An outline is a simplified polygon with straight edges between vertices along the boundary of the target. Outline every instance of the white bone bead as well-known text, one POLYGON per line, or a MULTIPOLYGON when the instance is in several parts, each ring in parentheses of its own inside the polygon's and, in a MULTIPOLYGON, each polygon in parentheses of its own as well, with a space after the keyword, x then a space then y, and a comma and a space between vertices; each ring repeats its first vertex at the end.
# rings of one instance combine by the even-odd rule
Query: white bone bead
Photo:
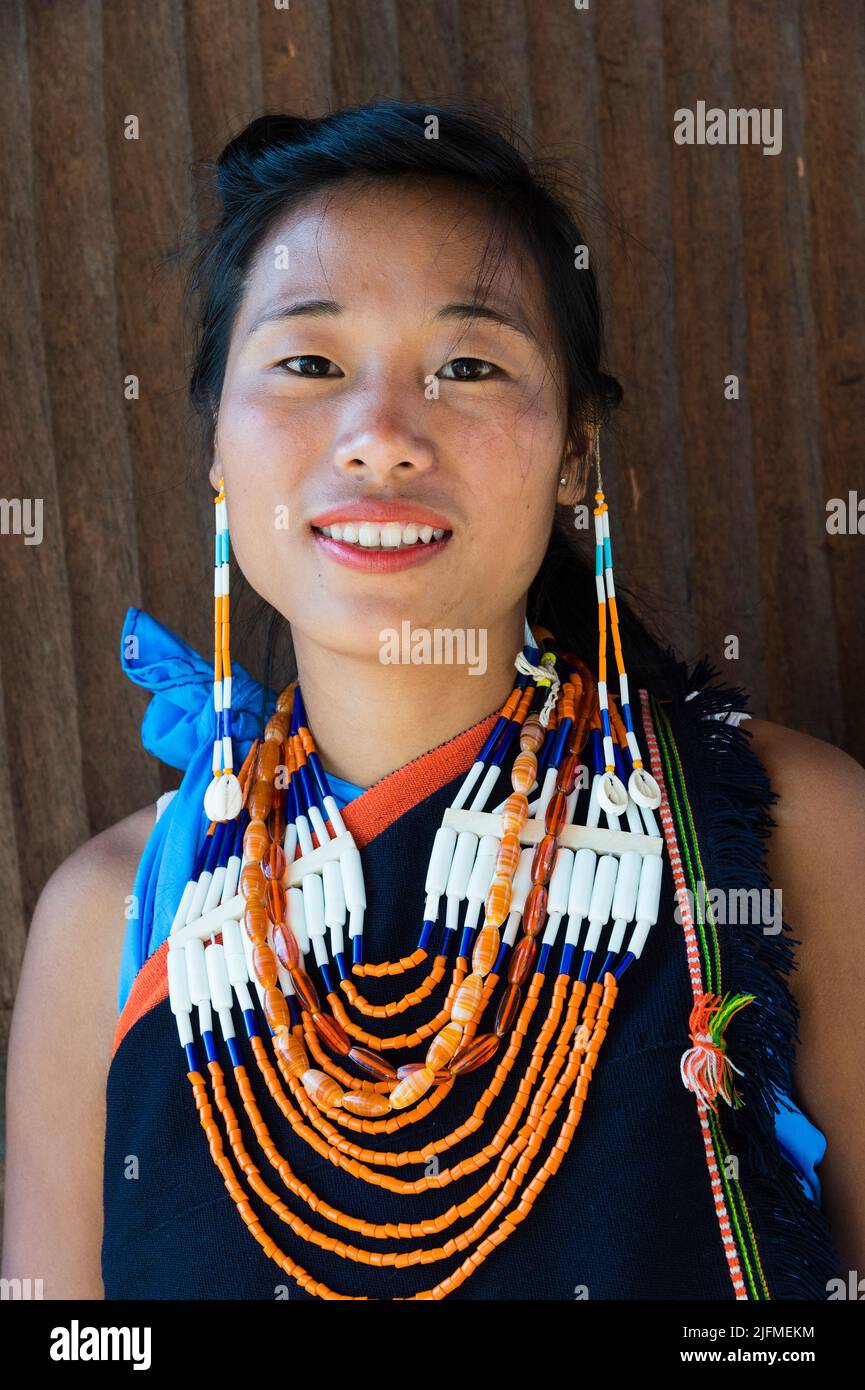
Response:
POLYGON ((458 809, 462 808, 483 770, 484 766, 483 762, 477 761, 473 765, 466 776, 461 786, 453 803, 453 808, 458 809))
POLYGON ((202 915, 219 906, 222 901, 222 893, 226 871, 223 865, 214 870, 202 910, 202 915))
POLYGON ((444 894, 457 839, 457 832, 450 827, 442 826, 437 830, 427 872, 425 884, 425 894, 440 896, 444 894))
POLYGON ((511 899, 511 911, 521 914, 524 908, 528 893, 532 885, 531 868, 535 850, 535 846, 529 845, 521 848, 520 859, 513 880, 511 899))
POLYGON ((326 927, 324 912, 324 898, 322 880, 318 874, 313 873, 305 876, 302 883, 303 900, 306 929, 311 942, 325 935, 326 927))
POLYGON ((346 833, 346 829, 343 818, 338 807, 334 797, 331 794, 323 798, 323 804, 336 835, 346 833))
POLYGON ((314 849, 308 821, 305 815, 299 815, 295 823, 302 856, 309 853, 314 849))
POLYGON ((331 837, 326 827, 325 822, 318 807, 312 805, 309 809, 309 819, 320 845, 325 844, 331 837))
POLYGON ((659 907, 663 868, 663 860, 661 856, 647 856, 643 858, 635 915, 639 922, 647 921, 651 926, 657 922, 659 907))
POLYGON ((612 904, 611 913, 614 920, 623 919, 627 922, 631 922, 636 914, 637 893, 641 875, 642 857, 634 851, 627 851, 620 856, 612 904))
POLYGON ((203 942, 198 938, 191 937, 186 941, 185 950, 190 999, 193 1005, 198 1005, 203 1001, 209 999, 209 985, 204 957, 205 949, 203 942))
POLYGON ((493 835, 485 835, 480 838, 476 857, 467 888, 467 896, 470 902, 485 899, 493 877, 499 842, 493 835))
POLYGON ((537 819, 542 819, 545 815, 547 807, 555 789, 557 770, 553 767, 549 767, 546 771, 540 795, 536 802, 536 806, 532 813, 537 819))
MULTIPOLYGON (((218 943, 211 943, 205 950, 205 962, 211 1000, 220 1016, 226 1011, 230 1014, 232 994, 226 966, 225 955, 222 945, 218 943)), ((234 1036, 233 1029, 224 1036, 234 1036)))
POLYGON ((471 809, 483 809, 500 775, 500 768, 493 766, 488 769, 474 798, 471 803, 471 809))
POLYGON ((479 842, 477 837, 472 831, 461 831, 458 837, 446 888, 448 899, 453 898, 460 900, 465 898, 479 842))
POLYGON ((170 934, 174 934, 183 925, 189 920, 189 909, 195 890, 195 883, 190 878, 187 882, 173 919, 170 934))
POLYGON ((344 895, 348 909, 352 913, 367 906, 364 881, 360 854, 355 844, 343 850, 340 854, 339 861, 342 874, 344 895))
POLYGON ((185 948, 181 946, 168 951, 167 967, 170 1003, 172 1012, 176 1015, 180 1013, 189 1013, 193 1005, 190 997, 185 956, 185 948))
POLYGON ((598 863, 588 915, 591 921, 605 924, 609 919, 618 870, 618 862, 614 855, 603 855, 598 863))
POLYGON ((190 902, 186 919, 187 923, 202 915, 202 909, 209 889, 211 878, 211 873, 207 871, 202 873, 195 887, 194 893, 190 902))
POLYGON ((224 924, 222 934, 225 953, 226 966, 230 983, 234 986, 247 982, 248 978, 246 963, 241 936, 242 929, 239 922, 235 920, 227 920, 224 924))
POLYGON ((577 851, 575 855, 568 898, 567 911, 570 916, 582 919, 588 916, 598 856, 594 850, 584 848, 577 851))
POLYGON ((587 828, 597 828, 599 824, 601 808, 599 798, 601 775, 596 773, 592 778, 590 793, 589 805, 587 810, 586 823, 587 828))
POLYGON ((236 894, 241 865, 240 855, 232 854, 227 862, 221 897, 221 903, 229 902, 236 894))
POLYGON ((190 1015, 191 1011, 185 960, 185 948, 180 947, 168 952, 168 973, 170 1006, 175 1018, 180 1043, 183 1048, 194 1040, 190 1015))
POLYGON ((347 916, 341 869, 338 861, 331 860, 324 863, 322 876, 324 891, 324 912, 325 922, 328 928, 341 928, 345 924, 347 916))
POLYGON ((574 851, 560 845, 557 852, 556 858, 548 888, 548 912, 563 914, 568 911, 568 903, 571 880, 575 856, 574 851))

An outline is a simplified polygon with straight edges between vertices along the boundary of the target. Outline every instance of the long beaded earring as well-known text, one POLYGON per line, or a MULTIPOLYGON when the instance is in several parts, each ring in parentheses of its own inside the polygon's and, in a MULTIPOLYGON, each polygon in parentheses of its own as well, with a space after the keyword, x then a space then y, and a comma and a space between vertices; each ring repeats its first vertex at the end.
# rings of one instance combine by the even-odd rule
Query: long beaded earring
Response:
POLYGON ((620 817, 627 809, 629 793, 634 802, 649 809, 656 809, 661 803, 661 793, 657 782, 645 766, 634 729, 629 700, 629 689, 620 639, 611 550, 609 514, 602 483, 598 429, 594 436, 594 451, 597 485, 595 493, 595 569, 599 616, 598 691, 603 740, 604 772, 599 784, 598 795, 603 810, 620 817), (609 616, 618 675, 619 696, 626 729, 626 749, 632 768, 627 789, 616 771, 613 734, 610 719, 606 667, 607 622, 609 616))
POLYGON ((213 693, 215 717, 215 731, 213 757, 213 777, 204 796, 204 811, 210 821, 223 822, 236 818, 242 807, 243 795, 240 783, 234 772, 233 757, 231 707, 230 614, 229 579, 229 537, 224 479, 220 478, 218 491, 215 500, 214 612, 214 680, 213 693))

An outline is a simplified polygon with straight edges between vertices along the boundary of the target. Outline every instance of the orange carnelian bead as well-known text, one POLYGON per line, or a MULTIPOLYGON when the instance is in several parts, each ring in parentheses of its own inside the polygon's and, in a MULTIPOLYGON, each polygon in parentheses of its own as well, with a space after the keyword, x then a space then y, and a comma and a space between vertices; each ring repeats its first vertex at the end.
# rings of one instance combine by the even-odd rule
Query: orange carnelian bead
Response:
POLYGON ((294 969, 301 964, 301 955, 299 945, 293 931, 286 923, 274 924, 273 931, 273 947, 280 964, 289 971, 294 969))
POLYGON ((265 727, 264 736, 264 741, 282 743, 288 736, 289 720, 285 714, 272 714, 265 727))
POLYGON ((473 972, 485 976, 489 973, 496 961, 500 947, 500 932, 497 926, 485 925, 480 932, 474 945, 472 957, 472 966, 473 972))
POLYGON ((281 1025, 290 1027, 290 1016, 288 1006, 282 991, 276 988, 267 988, 264 995, 264 1008, 266 1017, 269 1024, 274 1029, 281 1025))
POLYGON ((280 843, 274 841, 270 845, 267 856, 262 865, 265 875, 268 879, 281 880, 285 867, 285 857, 280 843))
POLYGON ((508 798, 501 813, 503 830, 509 832, 519 833, 523 828, 528 817, 528 801, 526 795, 521 792, 514 792, 508 798))
POLYGON ((270 845, 270 841, 264 820, 258 819, 251 819, 244 833, 243 840, 243 851, 248 861, 259 863, 264 859, 268 852, 270 845))
POLYGON ((347 1055, 351 1049, 351 1041, 342 1026, 329 1014, 317 1012, 312 1012, 312 1019, 316 1029, 324 1042, 333 1052, 343 1056, 347 1055))
POLYGON ((403 1109, 422 1097, 431 1087, 435 1080, 434 1072, 428 1067, 423 1065, 399 1081, 390 1094, 390 1104, 393 1109, 403 1109))
POLYGON ((511 959, 508 971, 508 983, 522 985, 531 971, 537 952, 537 939, 525 935, 518 944, 511 959))
POLYGON ((294 685, 289 685, 281 692, 277 698, 275 708, 278 713, 283 713, 290 714, 293 708, 294 698, 294 685))
POLYGON ((520 1002, 522 993, 520 986, 516 984, 508 984, 503 992, 498 1008, 495 1025, 495 1031, 498 1036, 503 1036, 510 1030, 516 1017, 520 1002))
POLYGON ((496 874, 492 879, 485 902, 485 920, 483 924, 498 927, 503 924, 508 915, 512 896, 512 878, 496 874))
POLYGON ((265 907, 270 919, 275 925, 280 923, 284 920, 286 904, 286 892, 278 880, 272 878, 267 881, 265 897, 265 907))
POLYGON ((261 779, 254 784, 249 800, 248 807, 251 819, 259 819, 265 822, 270 812, 273 801, 273 786, 261 779))
POLYGON ((320 1012, 320 1000, 315 986, 311 978, 302 968, 295 968, 290 971, 292 981, 301 1009, 313 1013, 320 1012))
POLYGON ((520 856, 520 847, 519 836, 513 832, 508 832, 503 836, 498 849, 493 874, 505 877, 512 877, 518 865, 520 856))
POLYGON ((309 1069, 309 1061, 307 1053, 301 1040, 288 1027, 280 1026, 276 1030, 273 1041, 275 1046, 280 1052, 292 1074, 299 1078, 309 1069))
POLYGON ((537 845, 532 861, 531 876, 534 883, 547 883, 551 874, 557 846, 555 836, 545 835, 537 845))
POLYGON ((378 1080, 391 1080, 397 1078, 397 1071, 389 1062, 379 1055, 366 1048, 353 1046, 348 1054, 349 1060, 354 1062, 359 1068, 378 1080))
POLYGON ((564 825, 567 811, 566 798, 564 793, 557 790, 553 794, 547 806, 545 814, 545 828, 547 833, 554 836, 558 835, 564 825))
POLYGON ((498 1049, 501 1038, 493 1033, 476 1037, 456 1054, 450 1064, 450 1072, 455 1075, 461 1075, 474 1070, 491 1058, 498 1049))
POLYGON ((578 759, 576 753, 571 753, 563 761, 558 772, 556 782, 556 790, 560 791, 569 796, 575 788, 578 765, 578 759))
POLYGON ((278 976, 276 959, 269 945, 258 940, 253 947, 252 958, 253 969, 260 984, 267 989, 273 989, 277 984, 278 976))
POLYGON ((256 778, 268 782, 273 782, 281 756, 280 744, 275 741, 261 743, 259 750, 256 768, 256 778))
POLYGON ((245 865, 241 872, 239 880, 239 891, 248 903, 263 906, 266 884, 266 880, 260 865, 254 863, 245 865))
POLYGON ((511 771, 511 781, 515 791, 525 793, 531 790, 536 780, 537 774, 537 758, 533 752, 521 752, 514 761, 511 771))
POLYGON ((246 908, 244 915, 244 927, 248 937, 253 943, 261 943, 266 941, 268 930, 268 920, 265 910, 260 905, 254 905, 246 908))
POLYGON ((521 729, 519 741, 521 751, 537 754, 540 750, 545 736, 545 732, 537 714, 533 714, 526 719, 521 729))
POLYGON ((548 896, 547 889, 543 884, 535 883, 530 890, 525 903, 523 918, 523 928, 527 937, 536 937, 542 930, 546 916, 548 896))
POLYGON ((325 1109, 340 1107, 343 1093, 341 1086, 324 1072, 311 1067, 303 1075, 301 1079, 302 1084, 308 1095, 320 1108, 325 1109))
POLYGON ((466 1024, 472 1021, 480 1005, 483 991, 483 979, 478 973, 473 973, 466 976, 456 993, 451 1010, 451 1020, 461 1024, 466 1024))
POLYGON ((387 1096, 373 1091, 350 1091, 343 1094, 341 1104, 343 1108, 354 1114, 366 1117, 377 1117, 386 1113, 390 1108, 390 1102, 387 1096))
POLYGON ((459 1046, 463 1035, 463 1028, 461 1024, 451 1021, 434 1037, 427 1051, 425 1065, 435 1072, 445 1067, 459 1046))

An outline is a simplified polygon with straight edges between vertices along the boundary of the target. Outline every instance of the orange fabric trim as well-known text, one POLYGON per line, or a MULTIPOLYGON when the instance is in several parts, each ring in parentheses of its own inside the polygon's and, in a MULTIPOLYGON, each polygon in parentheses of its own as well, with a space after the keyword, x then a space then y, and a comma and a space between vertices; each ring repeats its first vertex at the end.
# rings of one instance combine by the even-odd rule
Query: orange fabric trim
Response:
MULTIPOLYGON (((471 767, 477 754, 498 719, 497 711, 485 717, 474 726, 389 774, 362 793, 342 809, 343 821, 360 848, 367 845, 406 812, 426 797, 471 767)), ((126 1034, 136 1022, 168 996, 166 957, 169 944, 165 941, 145 962, 136 977, 116 1026, 112 1051, 112 1059, 126 1034)))
POLYGON ((125 1035, 134 1024, 168 995, 168 986, 166 958, 169 944, 166 939, 144 963, 135 979, 123 1009, 117 1021, 112 1050, 113 1057, 125 1035))

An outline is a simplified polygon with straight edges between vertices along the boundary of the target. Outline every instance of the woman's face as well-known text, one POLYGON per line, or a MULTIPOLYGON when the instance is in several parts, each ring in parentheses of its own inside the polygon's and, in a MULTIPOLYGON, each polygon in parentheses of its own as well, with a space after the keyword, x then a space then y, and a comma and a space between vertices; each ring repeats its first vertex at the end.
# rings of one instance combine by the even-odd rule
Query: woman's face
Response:
POLYGON ((469 318, 469 306, 488 228, 482 203, 457 188, 379 184, 366 192, 349 185, 310 200, 275 226, 258 254, 233 329, 219 410, 211 482, 224 476, 232 547, 252 587, 291 622, 294 635, 341 653, 378 653, 384 627, 493 629, 522 612, 523 598, 544 557, 563 464, 565 423, 543 290, 533 262, 525 255, 504 262, 487 290, 483 315, 469 318))

